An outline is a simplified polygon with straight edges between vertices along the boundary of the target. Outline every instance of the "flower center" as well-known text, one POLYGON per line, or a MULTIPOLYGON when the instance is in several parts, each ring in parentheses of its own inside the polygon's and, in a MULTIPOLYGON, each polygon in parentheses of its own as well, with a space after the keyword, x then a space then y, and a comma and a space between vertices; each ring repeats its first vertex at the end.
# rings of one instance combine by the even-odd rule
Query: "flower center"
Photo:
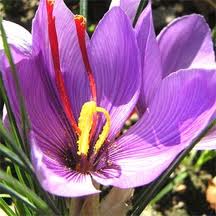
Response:
POLYGON ((94 153, 97 153, 103 144, 107 137, 110 129, 110 118, 109 114, 104 108, 100 107, 97 106, 96 102, 97 98, 96 89, 96 84, 94 78, 93 72, 89 61, 86 45, 86 39, 85 41, 86 31, 86 19, 82 16, 77 14, 74 18, 77 32, 78 40, 81 52, 84 65, 88 76, 91 94, 92 96, 92 101, 86 102, 82 107, 79 119, 78 126, 81 131, 81 135, 79 135, 78 142, 78 155, 80 155, 87 156, 89 148, 89 144, 92 137, 95 132, 97 123, 97 113, 103 113, 106 119, 106 122, 98 139, 94 147, 94 153))
POLYGON ((46 4, 48 23, 48 29, 49 39, 52 57, 55 74, 55 79, 58 92, 66 115, 72 127, 76 133, 78 137, 78 149, 77 153, 80 157, 80 163, 76 165, 78 170, 82 170, 84 172, 89 169, 89 164, 87 160, 87 156, 89 151, 89 147, 91 139, 95 133, 97 124, 97 114, 101 112, 104 116, 106 121, 100 134, 94 146, 93 151, 95 155, 98 152, 107 138, 110 130, 110 126, 111 122, 109 113, 104 108, 97 106, 97 102, 96 85, 91 67, 88 56, 85 37, 86 35, 86 21, 83 16, 77 15, 74 17, 75 22, 79 45, 88 78, 91 95, 91 101, 84 103, 81 110, 80 115, 78 122, 78 126, 73 114, 72 109, 69 97, 67 93, 64 80, 61 69, 60 62, 59 46, 58 41, 56 28, 55 21, 55 17, 53 17, 53 13, 54 5, 55 0, 46 0, 46 4))
POLYGON ((89 148, 90 138, 90 133, 92 129, 93 125, 94 116, 97 112, 102 113, 104 114, 106 121, 103 128, 101 133, 94 147, 94 153, 97 153, 105 141, 109 133, 111 121, 110 120, 110 116, 109 114, 104 108, 96 106, 96 102, 92 101, 88 101, 90 102, 86 102, 82 107, 82 111, 81 109, 78 125, 78 126, 81 131, 81 133, 77 142, 78 144, 78 155, 82 155, 87 156, 89 148))

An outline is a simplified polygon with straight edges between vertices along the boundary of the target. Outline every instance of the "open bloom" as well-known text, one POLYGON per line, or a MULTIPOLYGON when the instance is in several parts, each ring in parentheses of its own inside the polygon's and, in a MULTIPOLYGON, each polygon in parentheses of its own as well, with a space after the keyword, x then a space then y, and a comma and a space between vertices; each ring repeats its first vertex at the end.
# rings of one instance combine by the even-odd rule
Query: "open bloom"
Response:
MULTIPOLYGON (((214 70, 193 69, 181 70, 164 78, 159 88, 156 88, 152 101, 148 106, 141 119, 122 136, 120 132, 126 120, 136 105, 140 93, 141 69, 140 53, 137 44, 136 34, 132 27, 131 22, 121 8, 115 6, 102 18, 90 41, 85 31, 85 21, 83 17, 74 15, 67 9, 62 0, 41 0, 33 25, 32 36, 21 27, 9 22, 4 22, 8 40, 10 44, 23 92, 31 124, 31 147, 32 161, 39 180, 44 189, 56 195, 72 197, 90 194, 99 192, 94 186, 93 181, 105 185, 111 185, 123 188, 135 187, 149 183, 159 176, 170 164, 175 158, 209 123, 216 107, 216 75, 214 70)), ((19 112, 18 103, 9 66, 2 51, 0 67, 5 85, 17 120, 19 123, 19 112)), ((152 67, 156 67, 155 60, 148 54, 152 62, 152 67)), ((151 43, 150 37, 146 43, 151 43)))
MULTIPOLYGON (((158 34, 157 38, 155 35, 152 17, 151 0, 149 2, 139 18, 135 28, 139 48, 141 53, 142 75, 142 87, 138 105, 138 109, 141 114, 143 114, 148 106, 154 99, 154 95, 161 84, 163 79, 170 75, 170 74, 178 71, 182 69, 216 69, 215 57, 211 35, 211 31, 205 20, 201 15, 195 14, 185 16, 175 19, 158 34)), ((113 0, 111 4, 111 8, 114 6, 120 6, 125 12, 131 20, 133 20, 140 0, 113 0)), ((195 148, 198 149, 216 149, 216 127, 214 127, 208 134, 195 148)), ((205 70, 202 72, 207 72, 210 70, 205 70)))

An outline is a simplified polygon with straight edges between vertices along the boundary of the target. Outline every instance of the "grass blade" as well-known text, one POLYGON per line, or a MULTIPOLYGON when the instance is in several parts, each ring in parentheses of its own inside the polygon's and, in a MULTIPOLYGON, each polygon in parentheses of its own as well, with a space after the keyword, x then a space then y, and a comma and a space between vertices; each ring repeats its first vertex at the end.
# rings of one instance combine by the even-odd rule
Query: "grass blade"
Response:
POLYGON ((182 183, 184 179, 188 177, 188 173, 186 172, 184 172, 182 173, 174 179, 163 188, 151 202, 151 204, 154 204, 160 200, 168 193, 172 191, 174 186, 181 183, 181 181, 182 183))
POLYGON ((22 151, 11 138, 6 130, 3 126, 2 121, 0 121, 0 135, 11 147, 14 151, 19 157, 23 162, 31 173, 34 173, 32 165, 25 153, 22 151))
POLYGON ((148 0, 140 0, 140 2, 138 8, 136 12, 136 14, 133 21, 133 26, 134 28, 136 24, 140 15, 147 4, 148 0))
POLYGON ((7 114, 10 124, 10 129, 14 137, 14 138, 19 146, 21 146, 24 150, 24 145, 19 132, 14 115, 12 111, 12 109, 10 105, 10 102, 9 102, 5 87, 4 86, 3 79, 2 81, 2 76, 1 74, 3 73, 0 73, 0 92, 3 100, 5 104, 7 110, 7 114))
POLYGON ((15 153, 2 144, 0 142, 0 155, 1 155, 9 159, 14 163, 23 168, 27 169, 25 165, 24 164, 15 153))
POLYGON ((21 121, 21 125, 23 133, 23 137, 25 145, 25 149, 24 147, 25 152, 29 155, 28 139, 29 123, 26 110, 25 107, 24 100, 22 92, 20 85, 18 76, 16 70, 15 64, 14 64, 12 56, 7 40, 6 34, 2 23, 2 17, 0 20, 0 29, 3 45, 5 53, 6 56, 10 65, 12 75, 15 83, 15 87, 16 91, 20 106, 21 121))
POLYGON ((205 152, 204 150, 198 159, 195 164, 195 168, 199 169, 197 168, 199 168, 208 161, 211 160, 216 157, 216 151, 214 150, 205 150, 205 152))
POLYGON ((3 183, 0 183, 0 190, 7 193, 11 195, 11 197, 13 197, 20 200, 30 207, 31 208, 36 211, 37 209, 37 207, 24 196, 12 188, 7 185, 3 183))
POLYGON ((1 180, 5 183, 0 183, 0 188, 4 191, 10 194, 10 195, 20 199, 32 208, 37 208, 39 211, 44 212, 50 212, 48 205, 38 196, 32 191, 29 188, 22 184, 17 180, 13 177, 8 175, 4 172, 0 170, 0 180, 1 180))
POLYGON ((0 209, 1 209, 9 216, 16 216, 16 215, 7 203, 1 198, 0 199, 0 209))

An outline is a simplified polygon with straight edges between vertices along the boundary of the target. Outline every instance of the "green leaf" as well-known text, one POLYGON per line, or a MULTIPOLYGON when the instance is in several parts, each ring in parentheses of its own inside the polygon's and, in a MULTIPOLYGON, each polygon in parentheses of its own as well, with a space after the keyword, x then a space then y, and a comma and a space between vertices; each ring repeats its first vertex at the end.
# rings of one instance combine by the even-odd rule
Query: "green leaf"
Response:
POLYGON ((37 211, 45 213, 47 212, 50 213, 50 210, 47 204, 37 195, 27 187, 21 183, 13 177, 8 175, 4 172, 0 170, 0 180, 4 181, 1 183, 0 184, 0 189, 9 194, 24 202, 30 207, 37 211))
POLYGON ((188 173, 186 172, 182 172, 184 173, 181 173, 177 176, 169 183, 164 187, 163 188, 156 196, 151 202, 151 204, 154 204, 160 200, 168 193, 172 191, 174 187, 182 182, 188 175, 188 173))
POLYGON ((27 198, 12 188, 7 185, 3 183, 0 183, 0 190, 6 192, 12 196, 10 197, 14 197, 20 200, 36 211, 37 209, 35 205, 31 202, 27 199, 29 198, 27 198))
POLYGON ((10 206, 1 198, 0 199, 0 209, 1 209, 9 216, 16 216, 16 215, 12 210, 10 206))
POLYGON ((0 197, 3 198, 10 198, 11 196, 7 194, 0 194, 0 197))
POLYGON ((136 24, 138 20, 138 19, 141 14, 143 10, 147 4, 148 1, 146 0, 140 0, 140 2, 136 12, 136 14, 133 21, 133 26, 134 28, 136 24))
POLYGON ((21 184, 26 185, 26 183, 23 177, 23 173, 24 175, 23 171, 22 173, 19 167, 15 165, 14 167, 15 169, 16 174, 18 179, 21 184))
POLYGON ((216 151, 214 150, 209 151, 211 150, 206 150, 202 152, 202 153, 196 162, 195 167, 198 168, 199 168, 208 161, 216 157, 216 151))
POLYGON ((19 157, 25 165, 28 168, 29 172, 34 173, 32 165, 30 161, 21 148, 18 147, 14 141, 10 136, 6 130, 3 126, 2 121, 0 121, 0 135, 4 140, 4 141, 8 143, 14 151, 19 157))
POLYGON ((2 144, 0 142, 0 155, 1 155, 8 158, 13 162, 19 166, 25 168, 26 170, 26 166, 24 164, 15 153, 2 144))
POLYGON ((22 200, 18 199, 13 199, 15 210, 16 208, 16 214, 20 216, 24 216, 22 215, 28 216, 32 216, 32 212, 31 214, 32 210, 34 213, 35 211, 31 209, 33 208, 29 208, 29 206, 25 204, 22 200))
POLYGON ((19 132, 14 115, 11 108, 10 104, 5 87, 3 82, 1 72, 0 75, 0 92, 3 100, 5 104, 7 110, 7 114, 10 124, 10 131, 11 131, 15 141, 16 141, 17 145, 22 147, 23 149, 24 147, 24 145, 19 132))

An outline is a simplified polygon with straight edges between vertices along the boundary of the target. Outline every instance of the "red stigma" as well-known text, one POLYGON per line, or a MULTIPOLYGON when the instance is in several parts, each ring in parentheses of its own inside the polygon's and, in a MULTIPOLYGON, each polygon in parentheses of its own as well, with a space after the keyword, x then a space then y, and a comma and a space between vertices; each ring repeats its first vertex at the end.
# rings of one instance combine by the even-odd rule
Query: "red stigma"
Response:
POLYGON ((72 127, 78 135, 82 132, 80 130, 78 127, 75 119, 72 112, 71 107, 70 101, 65 87, 65 83, 62 74, 60 67, 60 59, 58 42, 56 28, 55 23, 55 19, 52 14, 53 14, 53 11, 54 1, 47 0, 46 3, 48 22, 48 29, 49 39, 51 50, 52 58, 54 67, 56 83, 60 98, 63 104, 63 107, 67 117, 72 127))
POLYGON ((82 55, 83 61, 85 66, 89 81, 90 85, 91 95, 92 93, 92 98, 96 103, 96 86, 92 70, 90 65, 88 56, 87 52, 85 36, 86 25, 86 21, 84 17, 80 15, 76 15, 75 18, 74 17, 76 27, 79 44, 82 55))

